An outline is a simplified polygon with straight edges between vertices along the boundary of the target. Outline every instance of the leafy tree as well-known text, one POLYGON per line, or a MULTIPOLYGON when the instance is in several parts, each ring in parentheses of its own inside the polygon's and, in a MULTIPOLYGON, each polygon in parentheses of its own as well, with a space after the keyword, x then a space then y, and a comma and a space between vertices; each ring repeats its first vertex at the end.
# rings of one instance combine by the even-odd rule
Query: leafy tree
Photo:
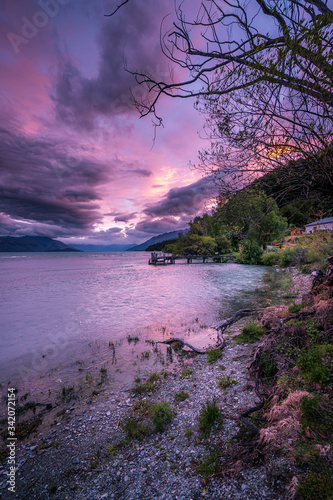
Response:
MULTIPOLYGON (((327 179, 327 185, 332 191, 333 179, 331 169, 326 169, 333 161, 327 151, 333 139, 332 120, 333 96, 333 12, 326 0, 207 0, 193 4, 188 0, 175 2, 175 20, 161 35, 161 46, 164 53, 174 64, 183 68, 179 75, 189 75, 183 79, 156 80, 153 75, 142 72, 134 72, 137 82, 147 88, 146 98, 136 104, 142 116, 152 113, 161 121, 157 115, 156 106, 161 95, 183 98, 195 98, 197 108, 207 115, 207 133, 211 140, 211 147, 201 153, 201 166, 205 173, 213 173, 219 181, 221 192, 226 193, 239 189, 263 174, 272 170, 278 166, 300 158, 305 158, 303 174, 292 182, 308 184, 324 168, 327 179), (317 169, 316 158, 319 151, 323 152, 322 169, 317 169), (306 175, 306 167, 314 175, 306 175)), ((287 176, 281 187, 287 185, 287 176)))
POLYGON ((257 241, 248 239, 244 241, 242 247, 239 259, 240 263, 255 265, 260 263, 263 252, 260 246, 257 241))
POLYGON ((267 197, 264 193, 259 193, 252 189, 246 189, 234 195, 227 201, 223 200, 216 212, 215 217, 223 221, 223 224, 228 226, 233 235, 234 240, 240 241, 247 238, 257 241, 259 245, 265 246, 272 241, 283 236, 287 226, 286 219, 281 216, 275 200, 271 197, 267 197))

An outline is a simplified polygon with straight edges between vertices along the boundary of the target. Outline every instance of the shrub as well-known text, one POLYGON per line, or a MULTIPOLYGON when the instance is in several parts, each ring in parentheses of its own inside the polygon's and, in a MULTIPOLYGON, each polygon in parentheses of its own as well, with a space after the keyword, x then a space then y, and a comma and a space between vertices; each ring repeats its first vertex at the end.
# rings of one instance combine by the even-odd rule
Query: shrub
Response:
POLYGON ((297 360, 297 365, 302 371, 304 378, 310 382, 317 382, 323 384, 329 383, 330 377, 330 371, 331 363, 324 360, 325 356, 333 357, 333 346, 329 345, 321 345, 311 348, 307 351, 301 353, 297 360))
POLYGON ((315 427, 318 422, 320 415, 319 400, 318 396, 311 397, 303 396, 300 401, 300 407, 303 414, 302 420, 302 424, 308 427, 315 427))
POLYGON ((218 452, 215 450, 210 450, 209 455, 205 457, 200 461, 196 463, 194 468, 196 472, 200 474, 203 478, 204 484, 207 484, 210 477, 214 474, 219 473, 220 469, 218 462, 218 452))
POLYGON ((148 428, 141 423, 134 417, 133 418, 129 418, 122 424, 121 425, 128 437, 128 438, 133 439, 137 439, 141 440, 148 432, 148 428))
POLYGON ((267 352, 263 351, 260 357, 259 367, 261 375, 269 379, 273 378, 276 374, 277 370, 274 358, 269 352, 267 352))
POLYGON ((271 266, 275 265, 279 262, 280 258, 280 254, 276 252, 267 252, 262 255, 262 263, 267 266, 271 266))
POLYGON ((220 349, 209 349, 208 353, 207 354, 207 358, 209 363, 212 363, 218 360, 222 355, 222 353, 220 349))
POLYGON ((251 240, 245 240, 243 244, 242 249, 240 255, 240 259, 241 263, 254 265, 260 263, 263 252, 260 246, 257 241, 251 240))
POLYGON ((210 435, 211 428, 216 421, 220 420, 222 416, 219 408, 215 400, 211 401, 207 401, 206 404, 201 411, 199 418, 199 429, 202 434, 205 439, 210 435))
POLYGON ((152 420, 157 431, 161 431, 164 430, 165 426, 172 421, 173 417, 173 412, 168 402, 161 402, 151 406, 151 411, 150 409, 152 420))
POLYGON ((327 470, 321 473, 311 473, 306 476, 299 479, 299 485, 297 491, 298 496, 303 500, 328 500, 332 499, 333 483, 333 478, 331 472, 327 470))

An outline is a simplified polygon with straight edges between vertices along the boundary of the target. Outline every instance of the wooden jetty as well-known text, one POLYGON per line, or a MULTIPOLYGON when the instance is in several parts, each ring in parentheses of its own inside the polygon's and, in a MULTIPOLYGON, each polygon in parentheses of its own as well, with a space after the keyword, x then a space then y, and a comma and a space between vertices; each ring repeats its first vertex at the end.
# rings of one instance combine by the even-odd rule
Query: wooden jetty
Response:
POLYGON ((151 252, 151 257, 148 262, 148 264, 157 266, 158 265, 164 265, 175 264, 177 260, 186 260, 189 265, 194 262, 203 263, 222 263, 233 262, 233 257, 225 257, 214 254, 215 255, 207 255, 203 256, 195 255, 178 255, 166 254, 159 252, 151 252))

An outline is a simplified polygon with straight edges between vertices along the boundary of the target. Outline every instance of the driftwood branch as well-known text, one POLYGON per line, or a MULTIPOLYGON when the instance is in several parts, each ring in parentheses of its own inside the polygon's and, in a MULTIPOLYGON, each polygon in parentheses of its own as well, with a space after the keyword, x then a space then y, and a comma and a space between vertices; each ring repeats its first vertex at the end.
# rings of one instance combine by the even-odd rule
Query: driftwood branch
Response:
POLYGON ((223 333, 227 327, 235 323, 241 319, 245 317, 255 315, 262 311, 264 309, 260 309, 259 308, 255 309, 243 309, 238 311, 232 316, 226 319, 219 323, 213 327, 217 330, 218 342, 218 343, 221 348, 224 346, 224 342, 223 333))
POLYGON ((176 342, 181 343, 185 346, 189 347, 191 349, 197 353, 200 354, 206 354, 207 352, 207 350, 201 350, 195 347, 182 339, 182 338, 175 337, 164 341, 158 341, 155 343, 171 344, 176 342))

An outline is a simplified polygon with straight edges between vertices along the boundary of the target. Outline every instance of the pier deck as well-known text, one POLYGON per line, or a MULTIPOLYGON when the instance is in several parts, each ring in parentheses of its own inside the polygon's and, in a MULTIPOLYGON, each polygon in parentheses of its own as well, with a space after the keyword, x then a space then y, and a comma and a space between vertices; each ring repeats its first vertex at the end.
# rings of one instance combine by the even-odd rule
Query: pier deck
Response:
POLYGON ((158 252, 152 252, 148 264, 157 266, 158 265, 163 265, 176 264, 176 260, 185 260, 189 264, 196 262, 199 263, 222 263, 233 262, 233 257, 225 257, 217 255, 207 255, 203 256, 195 255, 178 255, 166 254, 158 252))

